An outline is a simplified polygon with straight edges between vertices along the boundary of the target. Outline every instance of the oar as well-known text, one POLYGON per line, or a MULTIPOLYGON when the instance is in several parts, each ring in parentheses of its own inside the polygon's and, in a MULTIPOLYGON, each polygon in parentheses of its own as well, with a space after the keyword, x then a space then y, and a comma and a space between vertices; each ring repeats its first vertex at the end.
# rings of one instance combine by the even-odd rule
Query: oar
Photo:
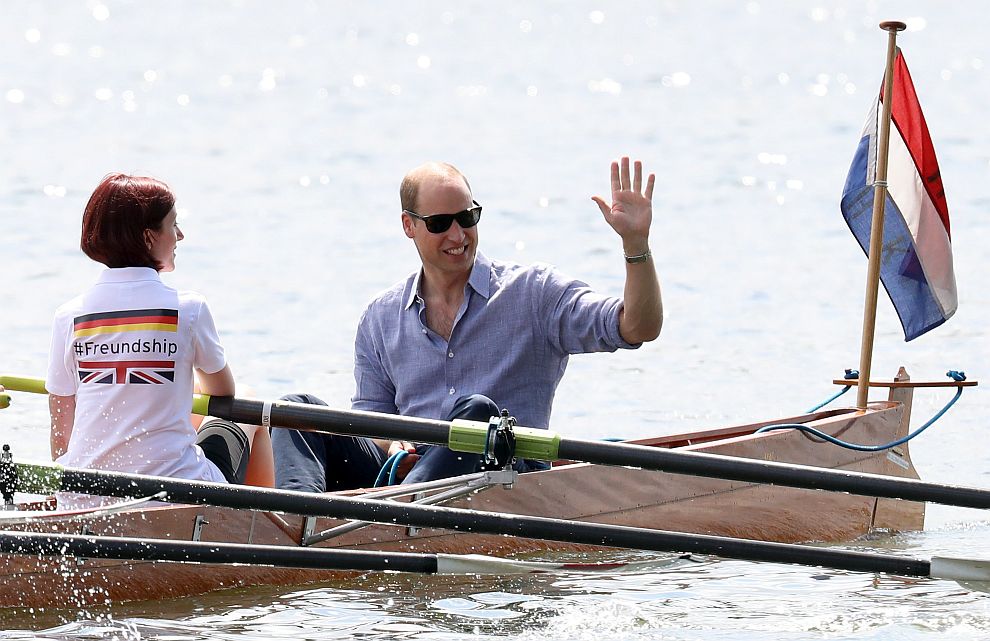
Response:
POLYGON ((976 581, 990 580, 990 562, 973 559, 923 559, 704 535, 522 515, 460 509, 323 494, 278 490, 112 472, 66 468, 51 464, 18 464, 16 468, 21 491, 47 493, 59 490, 121 497, 148 496, 164 491, 171 502, 289 513, 425 528, 436 528, 494 535, 506 535, 551 541, 662 552, 697 553, 741 560, 796 564, 852 571, 976 581))
POLYGON ((44 386, 44 381, 36 378, 7 375, 0 375, 0 385, 4 386, 8 391, 18 391, 39 394, 48 394, 44 386))
MULTIPOLYGON (((550 430, 515 427, 515 453, 517 457, 550 461, 562 459, 756 483, 767 483, 797 488, 838 491, 867 496, 902 499, 974 508, 990 508, 990 489, 926 482, 914 479, 717 455, 622 443, 566 438, 550 430)), ((489 424, 458 420, 451 422, 340 409, 281 401, 265 401, 224 397, 196 396, 192 411, 239 422, 311 431, 446 445, 452 450, 480 454, 485 453, 489 424)), ((43 380, 0 376, 0 384, 17 391, 44 392, 43 380)))
MULTIPOLYGON (((562 459, 756 483, 767 483, 799 488, 838 491, 867 496, 922 501, 973 508, 990 508, 990 490, 963 486, 940 484, 905 478, 741 458, 624 443, 568 438, 549 430, 515 427, 515 456, 550 461, 562 459)), ((262 424, 311 431, 446 445, 452 450, 480 454, 485 452, 489 429, 486 423, 456 420, 452 422, 390 415, 279 401, 272 402, 226 397, 201 396, 194 403, 194 411, 243 423, 262 424)))
POLYGON ((152 561, 193 562, 219 564, 247 564, 290 568, 359 571, 390 571, 433 574, 482 574, 495 575, 561 572, 590 573, 623 572, 639 572, 666 568, 685 559, 665 559, 661 562, 634 562, 578 563, 525 561, 474 554, 466 555, 369 551, 270 545, 220 543, 87 535, 0 531, 0 552, 8 554, 57 557, 72 556, 91 558, 152 561))

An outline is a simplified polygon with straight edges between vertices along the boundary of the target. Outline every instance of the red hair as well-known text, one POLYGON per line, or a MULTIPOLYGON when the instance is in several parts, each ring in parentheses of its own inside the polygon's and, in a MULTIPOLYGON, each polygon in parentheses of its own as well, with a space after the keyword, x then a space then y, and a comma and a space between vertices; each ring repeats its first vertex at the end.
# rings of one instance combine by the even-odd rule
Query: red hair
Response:
POLYGON ((163 220, 174 207, 175 197, 167 184, 152 178, 119 174, 108 174, 95 189, 84 210, 80 246, 83 252, 92 259, 112 268, 129 267, 148 267, 159 270, 163 267, 152 255, 145 239, 145 230, 159 231, 163 220))

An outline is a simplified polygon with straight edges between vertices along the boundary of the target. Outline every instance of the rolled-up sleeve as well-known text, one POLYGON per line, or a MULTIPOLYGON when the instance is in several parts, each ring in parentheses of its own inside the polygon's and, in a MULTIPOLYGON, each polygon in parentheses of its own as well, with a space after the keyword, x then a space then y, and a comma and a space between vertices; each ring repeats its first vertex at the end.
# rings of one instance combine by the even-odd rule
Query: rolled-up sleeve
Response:
POLYGON ((637 349, 642 343, 630 344, 624 340, 619 331, 619 316, 623 306, 622 298, 606 296, 596 293, 584 282, 566 277, 546 265, 534 272, 540 281, 542 295, 539 299, 540 305, 537 312, 545 327, 548 342, 563 353, 572 354, 596 352, 610 352, 620 349, 637 349))
POLYGON ((355 393, 351 400, 351 409, 393 414, 398 414, 398 409, 395 402, 396 392, 394 384, 387 375, 380 352, 375 343, 373 325, 375 321, 370 306, 363 314, 358 326, 355 342, 354 361, 355 393))

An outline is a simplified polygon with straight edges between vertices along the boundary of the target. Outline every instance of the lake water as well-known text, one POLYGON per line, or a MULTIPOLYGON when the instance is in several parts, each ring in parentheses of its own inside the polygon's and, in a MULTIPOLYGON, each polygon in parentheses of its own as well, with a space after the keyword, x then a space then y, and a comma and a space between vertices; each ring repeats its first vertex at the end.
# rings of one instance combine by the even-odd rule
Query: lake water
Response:
MULTIPOLYGON (((354 329, 365 302, 418 265, 414 249, 400 231, 397 190, 403 172, 429 158, 450 161, 464 170, 485 210, 479 241, 487 255, 524 262, 547 261, 605 292, 622 293, 621 245, 589 198, 608 189, 608 162, 625 153, 658 174, 652 244, 664 292, 666 319, 661 339, 635 352, 574 357, 556 399, 552 427, 572 436, 632 438, 744 422, 802 411, 829 396, 844 368, 858 366, 866 261, 839 214, 838 201, 864 119, 880 83, 887 36, 876 27, 881 19, 905 19, 911 28, 899 36, 935 142, 949 203, 960 304, 956 316, 938 330, 906 344, 888 300, 881 296, 873 372, 883 379, 905 364, 915 379, 942 380, 950 368, 979 379, 986 369, 990 298, 984 279, 990 258, 990 129, 981 124, 990 106, 989 55, 981 2, 545 2, 112 2, 6 2, 0 26, 0 335, 5 341, 0 372, 44 375, 52 310, 91 283, 100 269, 77 250, 80 211, 97 181, 111 171, 147 173, 169 181, 177 193, 185 237, 168 283, 207 295, 240 385, 265 398, 305 389, 345 407, 352 391, 351 362, 354 329)), ((604 577, 542 576, 499 580, 378 575, 326 586, 231 592, 177 601, 33 616, 0 614, 1 638, 92 639, 484 639, 511 635, 527 639, 981 639, 990 633, 990 597, 953 584, 714 560, 665 572, 604 577)), ((914 460, 925 480, 990 487, 985 390, 979 386, 911 445, 914 460)), ((986 556, 990 529, 984 512, 930 506, 925 532, 860 544, 917 556, 986 556)), ((4 438, 22 459, 47 457, 47 411, 43 399, 20 396, 0 417, 4 438)), ((913 424, 920 425, 952 396, 943 391, 917 393, 913 424)))

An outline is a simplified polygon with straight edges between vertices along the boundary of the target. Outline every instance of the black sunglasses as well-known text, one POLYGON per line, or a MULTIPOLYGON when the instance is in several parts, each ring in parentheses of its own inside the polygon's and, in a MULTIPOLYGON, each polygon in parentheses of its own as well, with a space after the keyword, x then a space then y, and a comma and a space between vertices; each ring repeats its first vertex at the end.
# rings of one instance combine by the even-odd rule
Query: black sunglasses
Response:
POLYGON ((423 221, 428 231, 435 234, 444 233, 450 228, 455 219, 459 226, 464 229, 470 228, 474 226, 480 221, 482 210, 482 206, 473 200, 473 207, 453 214, 436 214, 424 216, 410 210, 403 210, 404 213, 423 221))

